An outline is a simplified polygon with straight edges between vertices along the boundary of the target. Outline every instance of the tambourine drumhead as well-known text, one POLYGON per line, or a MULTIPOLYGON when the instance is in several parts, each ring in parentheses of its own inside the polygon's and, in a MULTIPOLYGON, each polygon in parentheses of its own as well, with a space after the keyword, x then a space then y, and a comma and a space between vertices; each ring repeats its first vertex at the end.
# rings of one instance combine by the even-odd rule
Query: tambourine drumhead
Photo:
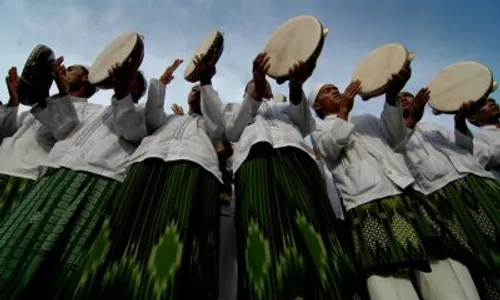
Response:
POLYGON ((465 101, 477 101, 484 97, 491 89, 493 82, 493 78, 492 73, 488 67, 478 62, 470 61, 466 61, 453 64, 443 69, 433 78, 428 86, 430 93, 430 98, 428 102, 431 107, 441 112, 456 112, 465 101))
POLYGON ((277 78, 287 76, 291 67, 300 60, 306 62, 315 52, 323 38, 323 28, 319 20, 312 16, 303 15, 293 18, 282 24, 273 34, 264 48, 263 52, 267 53, 269 57, 270 68, 268 72, 269 77, 277 78))
MULTIPOLYGON (((207 55, 210 50, 220 51, 223 49, 213 49, 213 47, 217 47, 216 43, 219 38, 220 40, 223 36, 221 32, 217 30, 214 30, 208 35, 198 47, 191 59, 187 65, 184 74, 186 80, 190 79, 195 72, 195 65, 193 61, 197 55, 207 55)), ((218 58, 216 56, 216 61, 218 58)), ((220 41, 223 42, 223 40, 220 41)), ((223 47, 223 45, 220 46, 223 47)))
POLYGON ((100 53, 94 61, 90 69, 88 79, 91 84, 96 84, 103 81, 109 77, 108 70, 115 62, 123 63, 129 58, 138 41, 141 37, 135 32, 126 32, 116 38, 100 53))
POLYGON ((402 44, 394 43, 390 43, 379 47, 367 55, 356 68, 351 78, 351 81, 360 80, 361 82, 361 90, 360 94, 370 97, 378 96, 385 92, 384 89, 387 85, 392 74, 396 74, 400 72, 409 59, 411 59, 410 55, 406 48, 402 44))

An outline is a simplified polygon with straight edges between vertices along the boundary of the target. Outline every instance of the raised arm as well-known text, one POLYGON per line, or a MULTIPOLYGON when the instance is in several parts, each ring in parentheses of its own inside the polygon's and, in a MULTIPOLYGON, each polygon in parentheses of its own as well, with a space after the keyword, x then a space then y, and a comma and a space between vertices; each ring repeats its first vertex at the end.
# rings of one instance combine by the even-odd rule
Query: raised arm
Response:
POLYGON ((330 118, 325 121, 317 121, 316 128, 311 135, 321 154, 325 158, 332 160, 337 160, 340 156, 343 148, 349 144, 351 136, 355 128, 354 124, 339 118, 330 118))
POLYGON ((153 133, 157 129, 163 125, 166 119, 167 115, 164 108, 166 85, 159 80, 152 78, 149 84, 148 95, 145 107, 145 114, 146 126, 149 133, 153 133))
POLYGON ((174 78, 173 74, 180 65, 182 64, 183 60, 178 58, 169 66, 166 69, 162 75, 159 79, 151 79, 149 84, 148 97, 146 104, 145 114, 146 116, 146 123, 148 131, 152 133, 156 130, 163 125, 166 119, 167 115, 164 108, 165 100, 165 94, 166 88, 174 78))
POLYGON ((146 120, 144 110, 137 107, 133 99, 131 94, 127 94, 124 98, 118 99, 117 92, 112 98, 112 112, 113 114, 115 127, 119 135, 129 142, 138 143, 145 137, 149 135, 146 124, 146 120))
POLYGON ((256 116, 260 106, 262 102, 254 99, 252 97, 249 93, 246 93, 241 104, 229 103, 224 109, 224 116, 226 128, 226 134, 229 141, 234 142, 238 141, 246 126, 254 122, 256 116))
POLYGON ((71 97, 69 94, 63 95, 59 94, 50 97, 45 100, 45 108, 43 104, 36 104, 31 108, 31 112, 40 123, 48 128, 52 136, 57 140, 63 140, 74 130, 79 123, 79 119, 71 97))
POLYGON ((225 133, 225 122, 224 117, 222 111, 222 103, 217 92, 213 88, 211 84, 201 85, 200 92, 201 110, 203 115, 208 133, 212 140, 216 141, 221 140, 225 133))
POLYGON ((313 72, 316 63, 309 65, 299 60, 289 71, 289 75, 290 79, 289 84, 289 94, 290 102, 288 108, 289 115, 292 121, 299 129, 303 137, 305 137, 311 133, 315 128, 316 124, 314 119, 311 114, 307 99, 303 91, 303 85, 313 72))
POLYGON ((252 80, 247 84, 243 101, 241 106, 233 105, 228 105, 225 109, 226 132, 228 139, 232 142, 237 142, 247 125, 253 123, 257 114, 263 99, 270 97, 271 91, 269 83, 266 80, 266 74, 270 67, 269 58, 265 53, 259 53, 254 59, 252 67, 252 80), (231 108, 229 112, 227 108, 231 108))
POLYGON ((63 64, 64 60, 62 56, 55 60, 53 67, 53 72, 54 80, 60 93, 40 101, 38 104, 32 107, 31 112, 38 121, 48 128, 53 137, 57 140, 63 140, 74 130, 79 123, 79 119, 70 94, 69 93, 69 84, 66 78, 66 74, 67 70, 63 64))
POLYGON ((408 63, 399 74, 393 74, 389 81, 386 93, 386 99, 383 110, 381 114, 381 119, 386 135, 387 142, 396 151, 399 149, 403 149, 406 143, 413 133, 413 128, 416 124, 412 125, 411 128, 407 128, 403 115, 403 109, 398 98, 399 93, 401 92, 411 76, 411 69, 408 63))
POLYGON ((17 113, 18 115, 19 99, 17 90, 19 83, 19 79, 16 67, 11 67, 6 78, 6 83, 7 89, 9 93, 9 100, 6 105, 0 104, 0 145, 3 139, 12 136, 17 130, 18 126, 17 113))
POLYGON ((403 109, 399 103, 395 106, 385 103, 380 119, 385 130, 386 139, 389 145, 394 149, 402 149, 410 137, 413 132, 413 128, 407 128, 405 121, 403 117, 403 109))
MULTIPOLYGON (((475 113, 474 111, 475 107, 475 103, 472 101, 468 101, 470 102, 463 103, 460 108, 458 112, 454 115, 455 133, 455 142, 458 146, 467 150, 474 155, 474 136, 469 129, 466 121, 467 117, 475 113)), ((482 148, 479 145, 478 149, 482 148)), ((482 150, 478 152, 483 152, 482 150)))
POLYGON ((287 111, 291 121, 298 128, 304 138, 311 133, 315 128, 316 124, 315 120, 312 115, 306 97, 301 89, 296 91, 290 89, 290 95, 293 93, 300 93, 300 95, 293 96, 297 98, 300 97, 301 99, 296 105, 291 101, 287 107, 287 111))
POLYGON ((466 121, 467 116, 470 114, 472 103, 464 103, 459 111, 455 116, 455 143, 460 147, 470 152, 473 156, 477 157, 480 163, 488 170, 500 170, 500 130, 496 129, 489 130, 485 129, 480 129, 474 133, 468 129, 466 121))

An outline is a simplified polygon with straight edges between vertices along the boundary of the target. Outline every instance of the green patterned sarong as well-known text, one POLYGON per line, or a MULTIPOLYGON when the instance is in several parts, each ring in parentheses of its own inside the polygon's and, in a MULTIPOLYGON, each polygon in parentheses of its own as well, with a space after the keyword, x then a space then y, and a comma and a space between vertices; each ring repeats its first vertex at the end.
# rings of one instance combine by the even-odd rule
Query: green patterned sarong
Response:
POLYGON ((494 180, 468 175, 449 184, 438 191, 426 196, 420 195, 421 208, 425 217, 432 220, 436 233, 442 240, 442 248, 438 251, 469 265, 479 262, 485 269, 500 275, 500 216, 495 204, 500 202, 500 186, 494 180))
POLYGON ((52 172, 36 182, 14 211, 8 217, 0 227, 0 299, 53 299, 66 296, 68 290, 72 289, 72 284, 69 280, 74 273, 78 273, 84 255, 88 250, 89 243, 96 235, 95 229, 103 218, 104 209, 119 183, 113 180, 83 172, 77 172, 63 168, 52 172))
POLYGON ((139 300, 154 299, 197 299, 216 300, 218 296, 218 269, 220 200, 219 196, 220 184, 217 178, 197 164, 187 161, 167 162, 154 158, 133 165, 129 171, 126 180, 116 193, 112 206, 89 253, 73 299, 135 299, 139 300))
POLYGON ((352 299, 356 289, 357 280, 354 264, 346 248, 337 237, 335 216, 329 200, 323 178, 315 161, 301 150, 294 148, 273 149, 269 144, 261 143, 253 146, 248 157, 237 172, 235 179, 236 201, 236 222, 239 272, 238 299, 256 299, 269 300, 294 299, 337 300, 352 299))
POLYGON ((494 180, 473 175, 468 175, 449 184, 438 191, 426 196, 416 193, 418 199, 422 217, 431 221, 432 225, 427 233, 438 238, 441 243, 428 247, 434 256, 451 257, 460 261, 467 266, 483 299, 500 299, 500 183, 494 180))
POLYGON ((369 274, 387 274, 412 270, 418 270, 430 273, 430 267, 424 243, 424 238, 414 210, 412 206, 412 199, 406 191, 402 194, 377 200, 356 207, 348 211, 346 219, 351 227, 354 252, 363 270, 369 274))
POLYGON ((28 179, 0 174, 0 225, 6 217, 17 207, 20 201, 29 191, 35 182, 35 181, 28 179))

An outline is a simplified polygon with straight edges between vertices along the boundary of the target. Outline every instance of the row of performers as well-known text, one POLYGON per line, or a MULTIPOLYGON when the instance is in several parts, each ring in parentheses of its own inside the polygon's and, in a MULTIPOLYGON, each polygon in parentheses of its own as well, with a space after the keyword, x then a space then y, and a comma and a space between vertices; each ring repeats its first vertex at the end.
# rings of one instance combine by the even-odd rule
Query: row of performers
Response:
POLYGON ((290 71, 288 103, 276 101, 266 77, 270 59, 263 52, 253 60, 253 74, 241 103, 223 105, 211 83, 215 72, 214 63, 197 56, 194 62, 199 79, 188 94, 189 112, 164 113, 165 92, 182 60, 177 60, 157 79, 150 79, 145 107, 137 104, 146 91, 146 81, 142 74, 116 64, 109 70, 115 92, 108 107, 87 101, 97 91, 87 82, 88 68, 78 65, 65 68, 62 57, 55 61, 53 72, 59 93, 46 98, 47 91, 35 91, 37 105, 18 115, 17 72, 12 68, 7 79, 11 100, 0 108, 1 141, 0 158, 0 299, 219 299, 259 299, 500 299, 500 185, 498 174, 500 158, 500 109, 491 98, 476 106, 466 102, 455 116, 455 134, 439 126, 420 122, 430 93, 424 88, 415 96, 402 90, 412 75, 409 66, 393 76, 388 84, 382 114, 349 116, 361 82, 352 82, 342 94, 334 84, 317 85, 306 98, 301 87, 314 70, 299 61, 290 71), (234 256, 225 250, 231 241, 220 235, 221 192, 233 178, 222 176, 220 159, 215 148, 233 141, 234 151, 227 151, 234 176, 236 248, 234 256), (466 119, 480 128, 473 134, 467 127, 466 119), (303 138, 311 135, 317 156, 303 138), (342 203, 332 201, 338 189, 342 203), (238 263, 237 277, 229 265, 238 263), (311 106, 319 119, 312 116, 311 106), (226 267, 219 270, 219 261, 226 267))

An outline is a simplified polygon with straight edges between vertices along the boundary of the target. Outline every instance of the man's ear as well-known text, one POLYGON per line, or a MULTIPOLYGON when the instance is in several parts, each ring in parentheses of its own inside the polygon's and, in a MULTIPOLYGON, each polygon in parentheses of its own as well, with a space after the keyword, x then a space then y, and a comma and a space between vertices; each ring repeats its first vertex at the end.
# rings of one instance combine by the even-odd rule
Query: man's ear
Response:
POLYGON ((478 123, 479 119, 477 115, 478 114, 473 114, 469 116, 468 115, 467 119, 470 123, 476 126, 477 126, 481 125, 478 123))

